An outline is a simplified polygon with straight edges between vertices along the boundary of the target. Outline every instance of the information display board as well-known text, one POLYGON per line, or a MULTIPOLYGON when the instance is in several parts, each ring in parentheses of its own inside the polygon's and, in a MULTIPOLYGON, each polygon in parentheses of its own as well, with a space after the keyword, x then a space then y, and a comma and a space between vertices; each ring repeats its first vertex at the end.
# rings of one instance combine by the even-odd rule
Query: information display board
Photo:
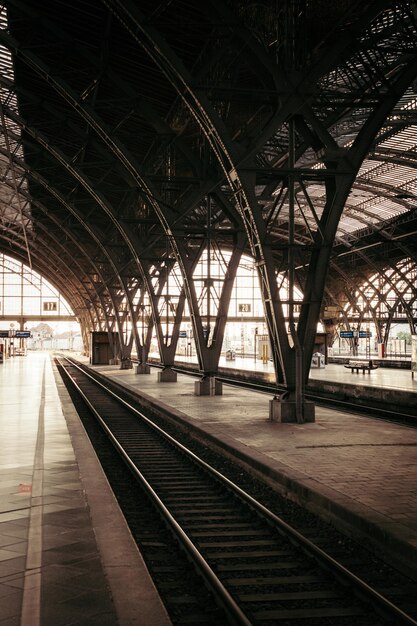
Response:
POLYGON ((354 334, 352 330, 341 330, 339 333, 340 337, 343 338, 353 338, 354 334))

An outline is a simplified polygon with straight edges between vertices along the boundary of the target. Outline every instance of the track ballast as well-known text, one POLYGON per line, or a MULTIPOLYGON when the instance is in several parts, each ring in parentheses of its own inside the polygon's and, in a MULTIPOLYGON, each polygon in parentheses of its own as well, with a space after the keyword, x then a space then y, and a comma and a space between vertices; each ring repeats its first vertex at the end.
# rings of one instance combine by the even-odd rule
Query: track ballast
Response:
POLYGON ((144 506, 143 490, 147 495, 146 502, 153 502, 147 513, 141 513, 142 518, 150 517, 152 526, 134 532, 143 552, 148 552, 148 568, 156 571, 156 584, 174 623, 187 623, 275 625, 300 624, 369 626, 379 624, 417 624, 414 620, 286 523, 174 440, 128 403, 107 390, 79 367, 67 361, 64 368, 101 424, 135 481, 128 488, 132 495, 126 499, 133 513, 144 506), (162 525, 163 539, 157 537, 156 524, 162 525), (190 581, 185 591, 180 584, 180 580, 190 581), (174 556, 178 550, 186 555, 186 559, 174 556), (175 537, 175 547, 170 544, 171 537, 175 537), (214 610, 213 602, 220 608, 214 610))

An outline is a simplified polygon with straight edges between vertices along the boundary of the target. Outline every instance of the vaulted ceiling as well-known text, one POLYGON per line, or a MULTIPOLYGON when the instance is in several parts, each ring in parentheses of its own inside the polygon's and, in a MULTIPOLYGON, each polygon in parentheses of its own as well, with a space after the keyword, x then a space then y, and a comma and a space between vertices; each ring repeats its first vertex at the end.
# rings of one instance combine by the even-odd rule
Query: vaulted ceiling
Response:
POLYGON ((1 126, 0 151, 0 249, 34 266, 61 290, 77 313, 89 306, 107 307, 108 294, 154 284, 163 266, 176 261, 183 265, 207 244, 233 249, 239 244, 261 264, 275 265, 272 273, 286 272, 292 263, 300 288, 306 287, 309 272, 327 273, 327 286, 386 267, 405 257, 416 260, 417 206, 417 69, 417 2, 386 0, 301 0, 271 1, 207 0, 201 3, 188 0, 6 0, 2 5, 0 41, 1 126))

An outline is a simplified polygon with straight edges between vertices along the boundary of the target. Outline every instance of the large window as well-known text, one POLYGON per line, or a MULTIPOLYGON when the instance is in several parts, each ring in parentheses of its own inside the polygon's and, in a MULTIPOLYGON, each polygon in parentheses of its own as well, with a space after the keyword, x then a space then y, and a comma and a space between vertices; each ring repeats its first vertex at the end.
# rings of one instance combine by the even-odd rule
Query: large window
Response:
POLYGON ((5 255, 0 252, 0 316, 4 318, 42 317, 55 316, 74 316, 71 308, 62 296, 48 281, 25 265, 5 255))

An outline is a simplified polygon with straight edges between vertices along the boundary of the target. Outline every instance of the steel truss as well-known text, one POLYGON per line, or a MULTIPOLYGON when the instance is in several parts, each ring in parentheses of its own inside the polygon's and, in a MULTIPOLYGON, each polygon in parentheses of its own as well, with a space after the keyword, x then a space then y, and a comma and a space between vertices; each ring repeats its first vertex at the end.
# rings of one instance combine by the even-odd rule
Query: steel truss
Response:
POLYGON ((18 188, 18 180, 11 181, 34 231, 18 227, 18 221, 2 230, 2 242, 22 256, 24 246, 39 266, 47 246, 64 276, 66 266, 72 275, 63 292, 79 313, 90 300, 89 312, 80 315, 86 328, 118 329, 123 360, 129 360, 133 346, 143 364, 147 360, 153 328, 164 367, 172 367, 183 314, 188 305, 201 373, 212 376, 217 372, 232 287, 242 253, 249 253, 256 263, 277 380, 297 402, 299 422, 303 417, 303 388, 308 376, 318 320, 323 317, 323 305, 339 292, 338 283, 354 263, 366 276, 382 267, 378 254, 390 245, 398 258, 415 258, 415 245, 408 235, 414 226, 411 206, 416 197, 411 172, 417 165, 412 151, 396 149, 391 143, 398 136, 404 137, 415 121, 417 61, 416 3, 395 1, 335 2, 327 13, 321 13, 321 4, 300 0, 250 7, 243 3, 211 1, 197 7, 192 2, 138 3, 128 0, 90 0, 63 5, 50 0, 41 8, 35 0, 7 0, 8 24, 0 32, 0 45, 12 55, 16 75, 1 71, 3 124, 9 140, 21 146, 23 155, 3 141, 1 154, 18 168, 29 189, 18 188), (194 272, 200 258, 223 252, 221 282, 208 274, 202 287, 196 284, 194 272), (295 288, 304 293, 299 318, 295 321, 295 288), (388 180, 396 167, 405 168, 404 181, 388 180), (380 220, 376 211, 388 201, 392 214, 380 220), (288 280, 289 297, 281 299, 279 285, 288 280), (169 292, 173 279, 177 286, 174 295, 169 292), (289 307, 289 326, 283 313, 289 307))

